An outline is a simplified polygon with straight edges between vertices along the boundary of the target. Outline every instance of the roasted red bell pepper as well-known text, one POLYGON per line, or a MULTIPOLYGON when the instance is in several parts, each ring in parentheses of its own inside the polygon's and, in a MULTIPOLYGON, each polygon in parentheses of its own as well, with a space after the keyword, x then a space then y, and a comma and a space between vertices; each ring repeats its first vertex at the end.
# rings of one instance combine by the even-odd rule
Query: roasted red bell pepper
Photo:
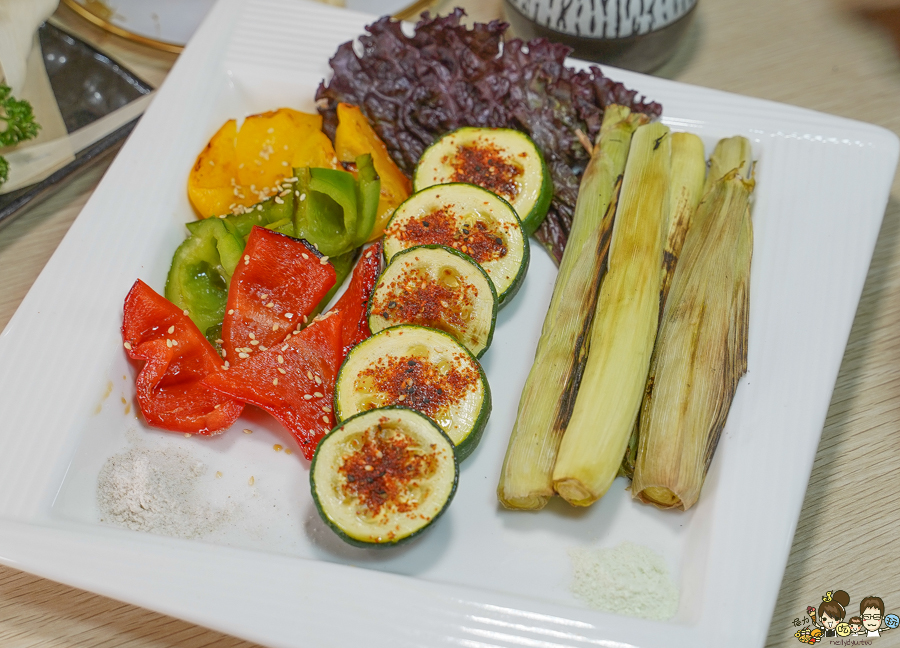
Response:
POLYGON ((271 414, 285 426, 297 440, 305 457, 310 460, 319 441, 334 425, 335 420, 332 411, 335 379, 342 360, 341 314, 331 313, 315 320, 303 330, 290 335, 281 343, 263 352, 258 352, 226 371, 211 374, 203 384, 224 394, 258 406, 271 414))
POLYGON ((145 419, 150 425, 174 431, 209 435, 226 429, 237 419, 243 408, 243 403, 201 384, 201 380, 210 375, 222 372, 223 361, 189 317, 179 308, 154 291, 142 281, 137 280, 125 299, 122 333, 125 348, 131 358, 145 362, 136 379, 136 390, 139 407, 145 419))
POLYGON ((343 359, 352 347, 371 336, 367 321, 367 306, 377 280, 382 269, 382 245, 379 241, 364 251, 362 258, 358 261, 348 286, 341 297, 331 310, 341 314, 343 322, 342 329, 343 359))
POLYGON ((336 281, 335 269, 314 248, 304 241, 256 226, 249 236, 243 255, 232 276, 222 329, 223 351, 230 366, 234 367, 253 355, 279 343, 309 315, 336 281))

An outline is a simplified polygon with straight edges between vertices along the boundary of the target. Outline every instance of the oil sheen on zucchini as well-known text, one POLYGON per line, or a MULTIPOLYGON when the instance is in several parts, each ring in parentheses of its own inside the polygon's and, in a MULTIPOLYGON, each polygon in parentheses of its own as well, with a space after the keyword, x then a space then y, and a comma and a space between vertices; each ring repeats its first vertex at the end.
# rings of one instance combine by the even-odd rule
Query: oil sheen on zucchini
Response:
POLYGON ((552 181, 542 155, 534 143, 526 134, 513 129, 495 128, 464 127, 444 135, 424 152, 414 174, 413 184, 415 192, 432 185, 453 182, 468 182, 485 188, 504 198, 512 205, 522 222, 527 235, 534 234, 546 215, 553 193, 552 181))
POLYGON ((493 282, 501 305, 509 301, 519 288, 524 277, 530 260, 529 243, 516 212, 506 201, 495 194, 474 185, 462 183, 450 183, 426 188, 413 195, 398 207, 385 229, 384 252, 388 261, 401 250, 418 245, 437 244, 454 248, 473 258, 485 271, 493 282))
POLYGON ((368 308, 368 324, 372 333, 400 324, 417 324, 444 331, 451 335, 477 357, 483 355, 492 341, 497 309, 497 297, 493 284, 483 269, 469 257, 452 248, 433 245, 410 248, 395 255, 376 283, 368 308))
POLYGON ((338 374, 335 386, 335 414, 338 421, 343 421, 360 412, 392 405, 401 405, 421 412, 436 422, 456 446, 456 455, 460 461, 470 454, 479 441, 491 412, 491 397, 489 387, 481 366, 467 349, 446 333, 416 325, 400 325, 383 330, 360 343, 349 352, 338 374))
POLYGON ((452 441, 434 422, 416 411, 401 406, 365 411, 348 419, 331 431, 318 445, 310 470, 310 482, 313 499, 322 520, 346 542, 359 546, 392 546, 416 536, 433 523, 447 508, 455 493, 459 471, 452 441))

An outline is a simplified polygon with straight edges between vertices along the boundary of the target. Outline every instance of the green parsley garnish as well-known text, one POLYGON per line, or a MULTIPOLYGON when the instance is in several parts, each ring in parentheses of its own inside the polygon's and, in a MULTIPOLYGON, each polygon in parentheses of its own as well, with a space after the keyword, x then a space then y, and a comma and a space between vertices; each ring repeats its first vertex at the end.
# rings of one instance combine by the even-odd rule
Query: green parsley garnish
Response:
MULTIPOLYGON (((32 107, 28 101, 15 99, 11 94, 11 88, 3 83, 0 83, 0 148, 11 146, 35 137, 41 126, 35 121, 32 107)), ((8 162, 0 155, 0 186, 8 179, 9 167, 8 162)))

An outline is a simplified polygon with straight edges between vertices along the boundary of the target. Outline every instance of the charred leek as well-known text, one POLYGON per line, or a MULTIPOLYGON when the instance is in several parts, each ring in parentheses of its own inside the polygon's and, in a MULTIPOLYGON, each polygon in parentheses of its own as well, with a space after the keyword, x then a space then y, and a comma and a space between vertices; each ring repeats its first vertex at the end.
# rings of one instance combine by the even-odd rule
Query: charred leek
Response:
POLYGON ((601 279, 604 273, 618 190, 633 133, 647 118, 624 107, 612 105, 605 109, 603 124, 591 159, 582 179, 571 230, 531 371, 524 387, 498 486, 498 499, 507 508, 540 509, 553 494, 551 475, 562 435, 566 428, 588 349, 588 339, 601 279))
POLYGON ((655 123, 640 127, 634 135, 624 176, 610 247, 608 272, 602 285, 591 330, 590 350, 570 421, 562 440, 553 473, 554 490, 573 505, 589 505, 605 493, 616 476, 641 403, 658 322, 662 259, 668 228, 671 163, 671 139, 669 129, 660 123, 655 123))
MULTIPOLYGON (((663 257, 662 278, 660 291, 659 316, 661 318, 675 268, 695 211, 701 199, 706 175, 706 163, 703 142, 697 135, 679 132, 671 134, 672 146, 671 160, 672 174, 669 195, 669 206, 670 212, 667 238, 663 257)), ((634 425, 630 436, 619 474, 631 478, 633 474, 638 442, 638 427, 634 425)))
POLYGON ((668 231, 663 261, 663 273, 660 297, 660 312, 664 304, 670 287, 673 274, 695 211, 701 199, 706 175, 705 155, 702 140, 696 135, 681 132, 672 134, 672 149, 671 156, 672 174, 669 199, 670 211, 668 231))
POLYGON ((709 176, 718 175, 696 213, 677 266, 665 308, 641 412, 638 447, 632 490, 635 497, 663 508, 677 507, 685 510, 696 502, 730 407, 738 381, 746 371, 750 264, 752 252, 752 228, 748 204, 753 185, 749 141, 739 137, 721 141, 712 156, 709 176))

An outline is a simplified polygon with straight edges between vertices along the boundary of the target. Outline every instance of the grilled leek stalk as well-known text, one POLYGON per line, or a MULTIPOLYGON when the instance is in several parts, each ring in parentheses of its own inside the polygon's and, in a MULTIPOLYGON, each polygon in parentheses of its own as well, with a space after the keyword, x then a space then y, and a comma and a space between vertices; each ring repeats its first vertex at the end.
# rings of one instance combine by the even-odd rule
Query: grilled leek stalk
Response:
MULTIPOLYGON (((671 157, 672 171, 669 200, 670 213, 668 231, 663 258, 662 277, 660 292, 659 317, 662 317, 663 309, 670 287, 673 274, 695 211, 701 199, 706 175, 706 164, 703 141, 697 136, 689 133, 678 132, 671 135, 672 145, 671 157)), ((632 478, 637 453, 638 437, 638 427, 634 425, 618 475, 632 478)))
POLYGON ((633 496, 663 508, 687 509, 696 502, 722 430, 740 377, 746 372, 750 265, 752 253, 752 227, 748 205, 753 186, 749 142, 742 137, 721 141, 713 154, 711 169, 732 168, 712 184, 697 211, 676 268, 669 297, 666 302, 641 412, 637 456, 632 487, 633 496))
POLYGON ((602 285, 591 330, 590 351, 569 424, 563 436, 553 474, 553 485, 556 492, 571 504, 585 506, 597 500, 608 490, 618 471, 641 403, 659 318, 659 295, 663 252, 667 236, 669 211, 669 186, 671 174, 671 139, 669 129, 661 123, 644 125, 635 132, 625 171, 610 247, 607 274, 602 285))
POLYGON ((646 116, 612 104, 605 109, 603 124, 590 161, 583 176, 569 236, 536 352, 535 360, 524 387, 498 485, 498 498, 505 507, 516 509, 541 509, 553 494, 551 476, 561 438, 568 422, 587 352, 587 343, 600 283, 604 273, 619 187, 634 130, 647 121, 646 116))
POLYGON ((672 142, 671 162, 672 172, 669 203, 670 207, 669 226, 663 260, 663 273, 660 297, 660 316, 670 287, 673 274, 695 211, 701 199, 706 176, 705 152, 702 140, 694 134, 679 132, 671 134, 672 142))

